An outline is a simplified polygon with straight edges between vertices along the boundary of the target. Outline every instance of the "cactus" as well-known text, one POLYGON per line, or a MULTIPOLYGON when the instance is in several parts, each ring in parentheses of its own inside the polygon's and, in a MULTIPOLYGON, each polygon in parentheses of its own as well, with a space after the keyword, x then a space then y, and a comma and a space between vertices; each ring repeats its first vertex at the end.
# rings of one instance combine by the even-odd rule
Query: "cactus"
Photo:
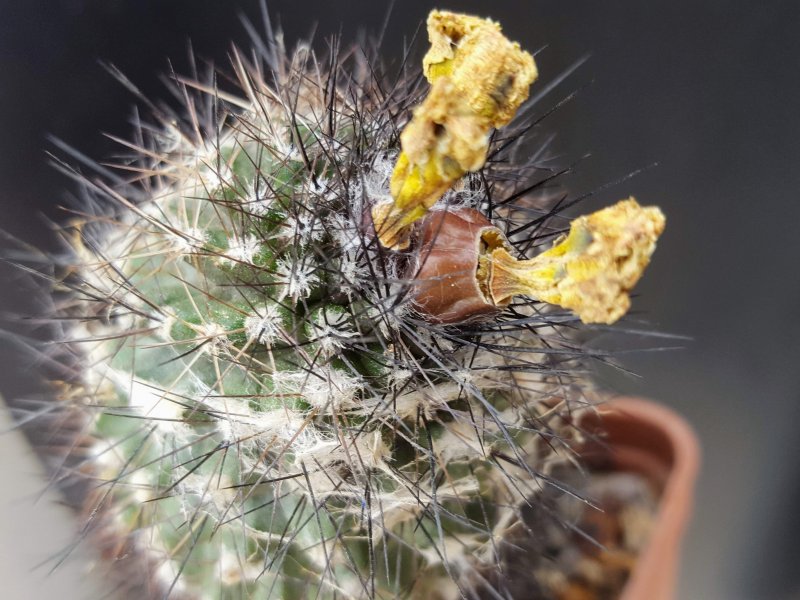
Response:
POLYGON ((146 596, 184 598, 418 598, 504 597, 502 579, 486 573, 503 569, 504 549, 525 530, 523 511, 548 489, 579 495, 552 475, 555 468, 575 461, 572 447, 582 437, 573 420, 593 403, 592 388, 578 368, 587 355, 571 333, 580 321, 612 323, 628 309, 628 294, 648 261, 664 223, 660 212, 630 200, 574 221, 568 233, 558 207, 529 193, 555 174, 535 159, 519 164, 512 159, 529 124, 510 125, 537 74, 533 58, 487 20, 434 11, 427 21, 431 47, 423 63, 427 86, 409 66, 395 78, 356 53, 320 59, 305 45, 287 54, 279 38, 268 37, 250 56, 236 52, 232 63, 240 93, 221 92, 211 83, 183 80, 177 85, 186 100, 184 118, 156 110, 153 123, 142 123, 114 179, 78 176, 90 203, 64 230, 72 248, 56 284, 57 317, 67 323, 64 344, 78 364, 60 388, 59 410, 80 425, 62 479, 81 482, 85 535, 94 539, 120 579, 146 596))

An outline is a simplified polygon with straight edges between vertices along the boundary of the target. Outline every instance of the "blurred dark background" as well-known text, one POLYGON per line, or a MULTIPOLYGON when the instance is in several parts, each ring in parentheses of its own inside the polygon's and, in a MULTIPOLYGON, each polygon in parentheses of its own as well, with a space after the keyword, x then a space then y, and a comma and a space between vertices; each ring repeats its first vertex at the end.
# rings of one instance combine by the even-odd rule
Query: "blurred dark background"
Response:
MULTIPOLYGON (((795 2, 634 1, 596 2, 404 1, 395 6, 384 41, 384 55, 397 56, 431 8, 442 7, 493 17, 526 49, 536 50, 541 77, 534 94, 588 53, 591 58, 542 101, 540 113, 577 89, 577 97, 545 120, 543 131, 554 134, 565 163, 586 155, 567 184, 575 195, 598 189, 640 168, 649 167, 631 179, 602 190, 581 210, 595 209, 632 194, 644 203, 661 205, 668 218, 668 228, 634 302, 633 321, 647 321, 655 329, 691 336, 680 351, 629 353, 622 359, 638 378, 603 370, 597 376, 618 390, 657 398, 684 414, 697 428, 706 452, 694 520, 686 545, 680 598, 718 600, 800 598, 800 556, 793 539, 800 534, 800 438, 793 428, 800 420, 800 250, 800 6, 795 2)), ((54 236, 45 220, 64 220, 58 206, 73 185, 48 164, 49 135, 65 140, 92 158, 103 159, 118 150, 101 132, 127 137, 134 98, 100 67, 99 60, 115 64, 151 98, 168 97, 160 76, 170 68, 186 74, 189 39, 198 56, 226 66, 230 41, 248 45, 240 14, 259 22, 258 0, 0 0, 0 227, 33 244, 52 248, 54 236)), ((0 575, 14 598, 41 598, 48 584, 64 599, 94 597, 80 576, 56 575, 40 584, 48 569, 31 570, 68 538, 54 532, 50 495, 35 504, 37 470, 19 439, 3 436, 0 512, 0 575)), ((269 0, 271 15, 283 27, 288 46, 313 31, 322 50, 325 37, 340 31, 351 41, 360 29, 378 30, 389 5, 378 1, 269 0)), ((29 393, 37 378, 16 347, 0 336, 0 391, 8 397, 29 393)), ((17 275, 2 267, 0 289, 4 311, 25 311, 31 291, 17 275)))

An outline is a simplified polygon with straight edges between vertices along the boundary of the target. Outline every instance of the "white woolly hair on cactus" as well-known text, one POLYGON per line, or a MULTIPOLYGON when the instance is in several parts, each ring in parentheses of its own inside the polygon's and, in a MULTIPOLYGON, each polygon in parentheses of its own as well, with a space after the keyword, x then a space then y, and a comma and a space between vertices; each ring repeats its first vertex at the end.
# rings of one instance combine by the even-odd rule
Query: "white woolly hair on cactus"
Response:
POLYGON ((123 144, 130 155, 100 177, 60 164, 82 187, 84 206, 62 232, 70 250, 55 258, 53 319, 63 331, 55 355, 58 399, 36 421, 57 448, 58 478, 81 504, 82 531, 133 598, 510 598, 519 566, 511 559, 532 506, 546 507, 552 493, 581 495, 553 474, 572 462, 582 435, 575 416, 591 407, 595 394, 582 366, 592 355, 572 334, 583 322, 615 322, 628 308, 628 292, 642 273, 664 223, 659 211, 628 200, 570 223, 561 211, 572 204, 550 187, 560 173, 542 148, 518 159, 535 138, 536 106, 523 104, 537 72, 533 59, 489 20, 436 11, 428 19, 429 48, 421 75, 412 54, 389 62, 333 44, 327 57, 302 44, 289 53, 272 30, 248 52, 233 51, 232 70, 239 92, 220 91, 212 77, 175 78, 184 111, 175 114, 145 101, 152 113, 123 144))

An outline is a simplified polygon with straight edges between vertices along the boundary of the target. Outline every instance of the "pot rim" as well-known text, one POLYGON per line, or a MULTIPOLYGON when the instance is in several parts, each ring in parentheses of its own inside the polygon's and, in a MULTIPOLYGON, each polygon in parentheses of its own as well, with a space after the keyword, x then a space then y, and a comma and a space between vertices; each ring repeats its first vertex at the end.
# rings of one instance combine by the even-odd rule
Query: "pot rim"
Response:
POLYGON ((700 466, 700 446, 695 432, 685 419, 667 407, 646 399, 630 397, 616 397, 598 406, 596 411, 580 422, 589 430, 602 434, 602 440, 590 441, 587 445, 589 462, 599 462, 612 470, 635 471, 647 476, 661 491, 653 527, 648 541, 640 554, 621 595, 621 600, 671 600, 674 596, 678 572, 681 542, 691 516, 695 484, 700 466))

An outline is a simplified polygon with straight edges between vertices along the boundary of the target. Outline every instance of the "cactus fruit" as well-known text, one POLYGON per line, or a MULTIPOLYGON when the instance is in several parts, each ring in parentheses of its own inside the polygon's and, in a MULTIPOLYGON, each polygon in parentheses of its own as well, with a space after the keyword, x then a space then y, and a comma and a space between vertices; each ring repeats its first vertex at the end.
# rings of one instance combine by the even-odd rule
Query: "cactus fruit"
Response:
POLYGON ((572 446, 581 439, 574 414, 590 409, 593 394, 578 368, 586 354, 568 332, 578 321, 612 323, 628 309, 628 292, 643 272, 664 222, 660 212, 630 200, 573 222, 570 232, 543 253, 540 248, 565 230, 563 216, 529 191, 553 173, 535 159, 521 165, 510 159, 527 124, 505 127, 519 110, 537 73, 533 59, 489 20, 436 11, 427 20, 431 47, 423 63, 430 90, 413 71, 393 78, 357 53, 318 60, 307 46, 288 54, 278 38, 269 38, 251 55, 233 54, 238 95, 199 81, 180 81, 186 112, 182 119, 156 110, 154 123, 142 124, 114 181, 79 176, 89 201, 82 216, 64 228, 72 249, 56 284, 57 318, 68 322, 62 348, 72 352, 76 365, 60 387, 59 411, 79 427, 62 478, 82 483, 86 536, 94 539, 114 572, 144 598, 397 598, 506 597, 501 577, 487 576, 526 527, 522 513, 547 490, 579 495, 552 475, 554 468, 574 461, 572 446))

